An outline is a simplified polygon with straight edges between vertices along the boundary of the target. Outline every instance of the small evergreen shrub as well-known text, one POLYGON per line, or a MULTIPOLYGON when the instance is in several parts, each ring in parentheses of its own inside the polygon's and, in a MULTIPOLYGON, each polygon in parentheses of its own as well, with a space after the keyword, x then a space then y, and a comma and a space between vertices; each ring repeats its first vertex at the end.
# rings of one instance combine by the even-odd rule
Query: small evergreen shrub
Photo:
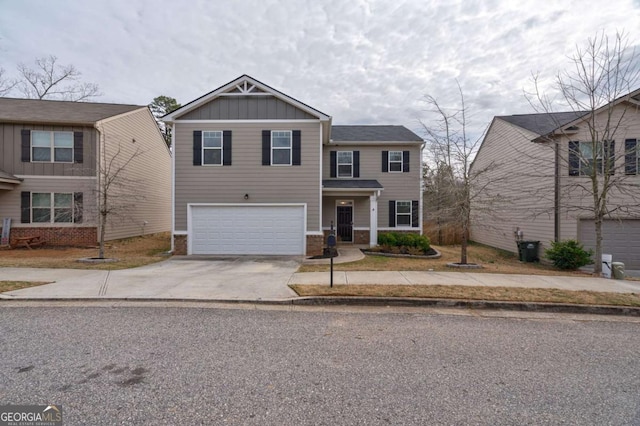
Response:
POLYGON ((378 234, 378 246, 402 247, 406 250, 413 248, 419 249, 426 253, 430 250, 430 241, 428 237, 417 234, 409 233, 386 232, 378 234))
POLYGON ((575 240, 564 240, 566 241, 551 242, 551 247, 545 250, 546 257, 553 262, 554 266, 560 269, 567 270, 574 270, 586 265, 592 263, 591 258, 593 254, 593 250, 585 250, 582 244, 575 240))

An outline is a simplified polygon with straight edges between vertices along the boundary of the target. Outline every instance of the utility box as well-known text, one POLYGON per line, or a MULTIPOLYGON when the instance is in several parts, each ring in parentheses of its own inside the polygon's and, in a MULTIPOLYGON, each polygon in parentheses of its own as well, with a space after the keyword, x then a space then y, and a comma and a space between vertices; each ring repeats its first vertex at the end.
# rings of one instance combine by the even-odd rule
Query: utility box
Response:
POLYGON ((518 241, 518 249, 519 257, 520 261, 525 262, 539 262, 538 250, 539 252, 539 241, 518 241))
POLYGON ((625 264, 622 262, 612 262, 612 270, 613 278, 619 280, 624 280, 625 278, 625 264))

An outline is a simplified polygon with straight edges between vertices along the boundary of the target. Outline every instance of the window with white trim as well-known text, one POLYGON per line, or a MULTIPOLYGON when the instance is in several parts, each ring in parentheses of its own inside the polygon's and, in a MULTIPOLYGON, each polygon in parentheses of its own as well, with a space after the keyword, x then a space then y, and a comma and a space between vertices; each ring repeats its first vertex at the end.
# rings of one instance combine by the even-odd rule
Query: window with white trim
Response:
POLYGON ((353 177, 353 151, 337 151, 337 178, 349 178, 353 177))
POLYGON ((202 165, 223 165, 223 131, 202 131, 202 165))
POLYGON ((74 223, 74 193, 31 193, 31 223, 74 223))
POLYGON ((271 165, 292 165, 292 131, 271 131, 271 165))
POLYGON ((396 201, 395 205, 396 207, 396 226, 399 227, 405 226, 410 227, 412 224, 411 220, 412 218, 412 201, 396 201))
POLYGON ((34 131, 31 131, 31 162, 56 162, 73 163, 74 136, 74 132, 48 131, 34 131))
POLYGON ((389 172, 403 172, 403 151, 389 151, 389 166, 388 168, 389 172))

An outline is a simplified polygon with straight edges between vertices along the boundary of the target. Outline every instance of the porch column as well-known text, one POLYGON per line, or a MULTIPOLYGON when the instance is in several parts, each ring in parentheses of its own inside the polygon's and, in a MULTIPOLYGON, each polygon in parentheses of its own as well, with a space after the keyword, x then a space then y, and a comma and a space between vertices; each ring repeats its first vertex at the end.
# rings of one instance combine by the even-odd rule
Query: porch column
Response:
POLYGON ((378 226, 377 222, 378 218, 378 213, 377 211, 378 207, 377 198, 377 194, 370 195, 370 247, 375 247, 377 244, 377 230, 378 226))

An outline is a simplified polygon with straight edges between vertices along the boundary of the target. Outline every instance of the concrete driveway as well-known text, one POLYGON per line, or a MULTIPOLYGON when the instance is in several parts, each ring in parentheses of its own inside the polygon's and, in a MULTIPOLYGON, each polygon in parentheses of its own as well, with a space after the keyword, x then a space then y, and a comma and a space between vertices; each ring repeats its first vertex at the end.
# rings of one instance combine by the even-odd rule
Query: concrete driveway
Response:
POLYGON ((200 260, 175 258, 162 262, 137 268, 113 271, 23 268, 0 268, 0 280, 55 281, 51 284, 3 293, 2 295, 17 299, 22 298, 126 298, 167 299, 206 299, 245 300, 280 299, 297 296, 286 284, 299 266, 299 259, 290 257, 232 257, 221 259, 212 258, 200 260))

